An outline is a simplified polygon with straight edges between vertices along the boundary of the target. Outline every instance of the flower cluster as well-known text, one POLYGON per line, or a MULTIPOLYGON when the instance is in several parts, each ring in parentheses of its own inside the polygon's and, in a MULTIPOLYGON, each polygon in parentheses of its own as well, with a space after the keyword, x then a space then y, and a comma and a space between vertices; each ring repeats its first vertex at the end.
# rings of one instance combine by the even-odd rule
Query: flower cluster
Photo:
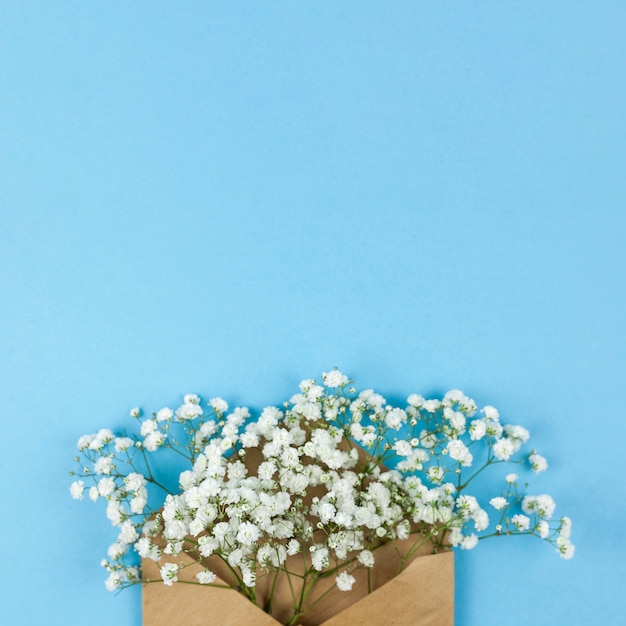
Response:
POLYGON ((196 575, 197 585, 220 585, 226 570, 231 582, 254 602, 258 578, 286 576, 294 597, 293 615, 287 624, 295 624, 309 607, 317 580, 332 577, 338 590, 349 591, 355 583, 355 573, 375 567, 378 549, 391 542, 400 543, 403 565, 426 547, 432 552, 453 548, 472 549, 479 540, 496 535, 534 535, 554 545, 561 558, 573 557, 569 518, 554 519, 555 503, 549 495, 520 494, 517 474, 507 474, 486 499, 467 493, 471 484, 489 465, 526 464, 537 473, 547 468, 547 461, 535 451, 521 452, 530 435, 523 426, 502 424, 497 410, 489 405, 479 410, 474 401, 459 391, 450 391, 440 400, 411 394, 404 407, 394 407, 372 389, 357 393, 348 377, 335 370, 323 374, 321 384, 307 379, 282 407, 266 407, 255 420, 246 407, 231 410, 222 398, 212 398, 204 405, 196 394, 187 394, 178 409, 163 408, 145 419, 138 408, 130 413, 139 423, 136 435, 115 436, 108 428, 78 440, 80 474, 70 487, 72 497, 106 501, 106 515, 119 532, 102 565, 110 572, 105 586, 111 591, 141 581, 135 555, 159 562, 162 581, 171 586, 190 561, 176 558, 185 554, 205 568, 196 575), (179 475, 179 489, 168 489, 155 474, 153 459, 162 449, 171 449, 184 456, 190 465, 179 475), (217 572, 205 567, 206 562, 221 564, 217 572), (293 594, 295 580, 302 592, 293 594))

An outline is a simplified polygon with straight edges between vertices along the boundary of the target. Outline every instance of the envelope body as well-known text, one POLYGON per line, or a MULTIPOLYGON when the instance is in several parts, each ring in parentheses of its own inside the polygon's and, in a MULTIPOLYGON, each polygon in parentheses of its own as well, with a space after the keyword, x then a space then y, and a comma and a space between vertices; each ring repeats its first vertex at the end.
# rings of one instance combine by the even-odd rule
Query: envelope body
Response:
MULTIPOLYGON (((395 563, 386 567, 381 554, 377 559, 377 575, 372 585, 373 591, 368 594, 366 578, 358 578, 354 588, 349 593, 332 588, 323 600, 302 616, 298 626, 452 626, 454 617, 454 553, 448 551, 437 554, 418 555, 399 574, 394 575, 395 563)), ((288 620, 292 610, 291 598, 278 594, 277 607, 271 616, 234 589, 202 586, 180 582, 167 586, 159 582, 153 582, 143 586, 143 626, 280 626, 288 620)), ((145 581, 159 579, 159 567, 154 561, 144 560, 142 567, 145 581)), ((181 579, 193 580, 196 573, 203 569, 201 564, 193 564, 181 572, 181 579)), ((322 593, 335 582, 329 579, 328 585, 318 593, 322 593)))

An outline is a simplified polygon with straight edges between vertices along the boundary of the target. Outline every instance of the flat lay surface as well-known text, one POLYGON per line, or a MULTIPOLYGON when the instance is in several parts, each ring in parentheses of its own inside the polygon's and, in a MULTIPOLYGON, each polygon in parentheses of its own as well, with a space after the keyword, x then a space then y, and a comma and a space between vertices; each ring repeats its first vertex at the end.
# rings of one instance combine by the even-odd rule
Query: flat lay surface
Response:
POLYGON ((77 439, 87 432, 128 427, 130 410, 139 405, 146 414, 181 403, 184 393, 223 397, 231 406, 248 406, 254 414, 296 392, 298 383, 339 366, 361 389, 372 388, 399 404, 411 393, 440 398, 448 389, 461 389, 479 404, 497 406, 504 422, 524 425, 551 467, 543 474, 523 473, 533 493, 551 493, 557 504, 556 514, 572 517, 576 556, 562 561, 552 547, 532 537, 493 538, 455 556, 457 626, 619 624, 626 608, 622 587, 626 572, 621 526, 626 512, 622 442, 626 432, 622 390, 626 379, 625 297, 626 163, 625 10, 622 3, 374 2, 89 3, 64 1, 52 3, 4 2, 0 8, 0 397, 3 407, 0 598, 10 626, 141 626, 141 589, 108 593, 100 562, 116 535, 99 503, 72 501, 69 490, 77 439))

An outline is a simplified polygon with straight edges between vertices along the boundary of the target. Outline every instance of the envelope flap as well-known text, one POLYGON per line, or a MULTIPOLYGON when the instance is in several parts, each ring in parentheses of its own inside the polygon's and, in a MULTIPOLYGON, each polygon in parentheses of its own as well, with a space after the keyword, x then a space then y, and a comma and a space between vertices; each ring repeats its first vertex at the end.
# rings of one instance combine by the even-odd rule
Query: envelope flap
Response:
POLYGON ((445 552, 439 554, 424 556, 416 559, 397 576, 356 603, 324 622, 322 626, 353 626, 357 624, 364 624, 392 626, 452 626, 454 618, 454 552, 445 552))

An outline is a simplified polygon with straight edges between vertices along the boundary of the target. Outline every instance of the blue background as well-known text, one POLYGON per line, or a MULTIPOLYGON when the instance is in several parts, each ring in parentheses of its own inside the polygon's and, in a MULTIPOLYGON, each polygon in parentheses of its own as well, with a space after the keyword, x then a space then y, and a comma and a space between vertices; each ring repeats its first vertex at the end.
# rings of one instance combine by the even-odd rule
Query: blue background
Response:
POLYGON ((550 471, 532 479, 533 491, 553 494, 560 513, 574 518, 575 560, 563 562, 547 544, 528 538, 482 542, 474 552, 457 554, 457 626, 624 623, 626 491, 624 487, 625 281, 626 11, 622 2, 69 2, 3 2, 0 6, 0 197, 2 469, 0 594, 4 624, 140 626, 140 591, 108 594, 99 562, 115 534, 99 506, 69 499, 69 476, 77 436, 105 426, 124 427, 135 404, 151 412, 191 391, 259 409, 287 398, 300 380, 337 366, 366 386, 398 399, 416 391, 430 396, 456 387, 531 430, 533 442, 551 463, 550 471))

